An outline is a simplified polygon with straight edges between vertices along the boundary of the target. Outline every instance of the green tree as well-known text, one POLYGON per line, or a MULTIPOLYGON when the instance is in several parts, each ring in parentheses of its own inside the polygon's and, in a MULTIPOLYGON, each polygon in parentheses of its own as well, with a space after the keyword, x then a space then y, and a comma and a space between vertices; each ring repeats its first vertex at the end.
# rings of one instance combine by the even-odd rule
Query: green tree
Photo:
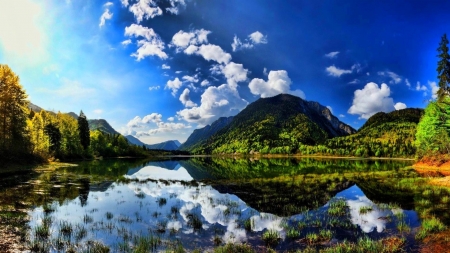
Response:
POLYGON ((450 60, 448 44, 449 42, 445 33, 441 38, 441 41, 437 50, 439 59, 437 68, 439 83, 439 89, 437 93, 437 100, 442 103, 444 96, 448 95, 450 91, 450 60))
POLYGON ((24 153, 29 154, 30 146, 27 129, 27 123, 26 121, 29 114, 27 96, 25 91, 19 83, 19 77, 6 65, 0 64, 0 158, 7 159, 13 158, 13 156, 19 156, 17 158, 24 153))
POLYGON ((51 123, 49 123, 49 124, 45 126, 44 130, 48 137, 49 137, 50 143, 49 149, 54 155, 58 155, 60 151, 61 147, 61 133, 59 129, 55 124, 51 123))
POLYGON ((89 125, 86 117, 82 110, 81 112, 80 110, 80 114, 78 118, 78 129, 80 140, 80 142, 84 150, 87 150, 90 144, 90 136, 89 125))

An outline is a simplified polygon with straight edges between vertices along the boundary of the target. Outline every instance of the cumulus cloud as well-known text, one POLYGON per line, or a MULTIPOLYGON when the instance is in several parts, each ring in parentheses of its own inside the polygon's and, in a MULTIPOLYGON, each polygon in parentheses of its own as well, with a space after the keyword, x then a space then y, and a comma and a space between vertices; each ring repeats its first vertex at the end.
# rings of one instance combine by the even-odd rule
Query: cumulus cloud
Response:
POLYGON ((173 117, 169 117, 167 120, 171 122, 172 122, 176 119, 173 117))
POLYGON ((377 74, 381 76, 387 77, 392 80, 389 81, 390 84, 397 84, 401 82, 402 80, 401 76, 391 71, 379 71, 377 74))
MULTIPOLYGON (((133 13, 136 19, 137 23, 138 23, 142 22, 145 18, 147 20, 154 17, 162 15, 162 11, 160 7, 158 7, 157 2, 153 0, 138 0, 137 2, 129 7, 129 11, 133 13)), ((128 4, 128 1, 125 1, 122 0, 122 5, 125 2, 128 4)))
POLYGON ((194 122, 203 125, 209 124, 218 118, 222 116, 235 114, 244 108, 248 103, 248 102, 240 97, 235 87, 228 84, 223 84, 217 87, 213 86, 209 86, 201 96, 201 105, 189 109, 185 109, 177 112, 178 117, 182 118, 188 122, 194 122))
POLYGON ((143 27, 142 25, 133 24, 125 28, 125 35, 130 37, 134 37, 138 38, 140 37, 143 39, 138 40, 138 45, 139 47, 136 53, 131 54, 131 56, 136 57, 138 61, 148 56, 157 56, 162 59, 166 59, 168 58, 167 54, 163 51, 165 47, 164 43, 159 36, 154 31, 152 28, 143 27))
POLYGON ((172 91, 172 95, 175 96, 175 95, 180 87, 181 87, 183 83, 177 77, 173 80, 171 80, 167 81, 165 88, 166 89, 171 89, 172 91))
POLYGON ((417 81, 416 88, 415 87, 416 91, 427 91, 428 89, 425 85, 421 85, 419 81, 418 83, 417 81))
POLYGON ((142 119, 142 123, 146 124, 151 122, 155 123, 163 121, 162 120, 162 115, 157 113, 152 113, 148 115, 147 115, 142 119))
POLYGON ((399 110, 407 108, 406 104, 402 103, 403 102, 399 102, 395 104, 394 107, 396 110, 399 110))
MULTIPOLYGON (((194 46, 206 43, 208 43, 207 36, 212 32, 202 29, 198 30, 196 30, 189 32, 185 32, 181 30, 175 34, 172 38, 172 42, 171 42, 170 46, 174 46, 177 47, 177 51, 180 51, 185 49, 189 47, 190 46, 194 46)), ((192 53, 193 52, 189 51, 190 53, 186 52, 188 54, 192 54, 192 53)), ((189 50, 195 50, 193 49, 196 47, 194 47, 189 50)))
POLYGON ((267 36, 263 35, 261 32, 257 31, 247 36, 249 37, 243 41, 245 42, 241 42, 241 40, 235 35, 233 39, 233 43, 231 44, 233 52, 243 49, 247 49, 252 48, 257 44, 266 44, 267 42, 267 36))
POLYGON ((186 82, 192 83, 196 83, 199 82, 198 75, 191 76, 187 75, 183 76, 182 79, 186 82))
POLYGON ((290 86, 292 84, 291 80, 288 76, 287 71, 283 70, 279 70, 277 71, 270 71, 268 76, 268 80, 264 81, 263 79, 255 78, 249 83, 249 87, 252 94, 257 95, 261 95, 262 98, 269 97, 277 95, 281 93, 287 93, 298 96, 304 99, 305 97, 303 91, 299 90, 291 91, 290 86))
POLYGON ((257 31, 249 35, 250 40, 255 44, 266 44, 267 42, 267 36, 264 36, 261 32, 257 31))
POLYGON ((439 89, 439 86, 435 83, 437 82, 434 82, 428 81, 428 84, 431 90, 432 95, 432 99, 436 99, 437 97, 437 93, 439 89))
POLYGON ((337 58, 337 55, 341 52, 337 51, 333 51, 335 52, 332 52, 325 54, 325 57, 330 58, 330 59, 337 58))
POLYGON ((216 45, 208 44, 206 45, 201 45, 195 53, 202 56, 205 60, 210 61, 210 60, 225 64, 229 62, 231 59, 231 55, 227 53, 220 47, 216 45))
POLYGON ((209 81, 205 79, 206 80, 203 80, 200 84, 202 87, 210 85, 210 82, 209 81))
POLYGON ((179 99, 185 107, 194 107, 198 105, 192 101, 191 102, 190 95, 190 91, 187 87, 182 93, 179 98, 179 99))
POLYGON ((381 111, 385 112, 389 112, 395 110, 397 106, 397 108, 401 108, 406 105, 402 103, 398 103, 394 105, 394 101, 390 96, 390 89, 388 85, 383 82, 380 87, 375 83, 371 82, 366 84, 364 88, 360 90, 355 90, 354 95, 352 106, 349 108, 348 113, 351 114, 358 115, 362 118, 367 119, 376 113, 381 111))
POLYGON ((130 128, 137 128, 142 126, 142 120, 139 116, 135 116, 133 119, 128 122, 126 126, 130 128))
POLYGON ((186 7, 186 1, 184 0, 170 0, 170 7, 166 8, 166 11, 172 14, 177 15, 178 15, 180 11, 186 7))
POLYGON ((129 3, 129 1, 127 0, 120 0, 122 4, 124 7, 128 7, 129 3))
POLYGON ((120 43, 124 46, 126 46, 132 43, 131 39, 128 39, 123 41, 120 43))
POLYGON ((330 76, 339 77, 344 74, 349 74, 353 72, 353 70, 352 69, 348 70, 338 68, 334 65, 333 65, 326 68, 326 71, 330 76))
POLYGON ((156 124, 157 128, 153 128, 146 131, 140 131, 136 132, 136 136, 139 137, 155 135, 155 134, 162 133, 174 132, 178 130, 191 128, 191 126, 183 123, 163 122, 157 122, 156 124))
POLYGON ((239 64, 232 62, 230 62, 224 66, 220 66, 221 73, 226 77, 229 83, 234 83, 246 81, 247 79, 248 70, 243 68, 243 64, 239 64))

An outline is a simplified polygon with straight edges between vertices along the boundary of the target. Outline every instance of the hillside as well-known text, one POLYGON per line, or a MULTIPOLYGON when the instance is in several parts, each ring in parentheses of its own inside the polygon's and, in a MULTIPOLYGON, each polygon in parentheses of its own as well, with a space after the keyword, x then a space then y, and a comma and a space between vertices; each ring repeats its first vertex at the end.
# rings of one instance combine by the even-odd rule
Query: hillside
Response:
POLYGON ((195 129, 191 135, 188 138, 179 148, 181 150, 186 150, 195 149, 195 147, 199 146, 205 143, 207 139, 229 124, 233 119, 233 115, 229 117, 221 117, 215 121, 211 124, 199 129, 195 129))
POLYGON ((311 145, 316 145, 324 142, 329 138, 340 136, 348 135, 356 132, 353 128, 338 120, 335 116, 331 114, 330 110, 316 102, 310 102, 294 96, 286 94, 281 94, 276 96, 268 98, 261 98, 249 105, 232 119, 230 123, 208 139, 205 143, 191 150, 195 153, 250 153, 254 152, 267 153, 296 153, 300 143, 311 145))
POLYGON ((374 115, 354 134, 349 136, 333 138, 328 140, 322 145, 313 147, 304 145, 300 147, 299 153, 304 154, 323 154, 334 155, 357 156, 367 157, 371 156, 380 157, 413 157, 416 150, 414 144, 417 125, 425 111, 422 109, 409 108, 388 113, 381 112, 374 115))
POLYGON ((113 129, 107 121, 103 119, 88 119, 89 127, 90 130, 98 130, 104 133, 111 134, 120 134, 114 129, 113 129))

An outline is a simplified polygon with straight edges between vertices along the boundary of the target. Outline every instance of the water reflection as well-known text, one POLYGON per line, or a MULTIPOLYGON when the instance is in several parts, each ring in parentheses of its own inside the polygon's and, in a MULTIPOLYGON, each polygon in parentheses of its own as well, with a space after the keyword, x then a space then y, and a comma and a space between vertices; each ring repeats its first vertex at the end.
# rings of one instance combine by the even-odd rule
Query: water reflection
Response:
MULTIPOLYGON (((333 232, 335 240, 355 240, 362 232, 373 238, 385 237, 397 230, 397 225, 401 221, 413 228, 419 225, 417 215, 412 211, 404 211, 399 207, 371 201, 354 182, 339 176, 319 179, 309 176, 302 175, 301 179, 293 177, 286 182, 281 180, 271 181, 264 180, 237 184, 223 181, 200 183, 191 180, 198 179, 205 167, 193 167, 193 162, 159 162, 143 163, 129 167, 126 171, 122 168, 112 169, 112 174, 121 171, 130 182, 108 182, 91 186, 88 180, 82 179, 77 180, 78 197, 39 206, 30 212, 30 228, 42 227, 49 220, 52 241, 59 240, 64 231, 64 222, 68 222, 73 228, 72 243, 82 243, 92 239, 101 241, 116 252, 126 247, 132 247, 135 237, 151 234, 168 241, 179 240, 186 249, 202 248, 206 249, 218 244, 229 242, 249 242, 253 245, 265 245, 261 235, 267 231, 276 231, 281 241, 277 248, 281 250, 303 247, 287 236, 289 231, 296 228, 299 233, 298 237, 304 237, 309 233, 317 233, 322 229, 328 229, 333 232), (337 199, 345 202, 344 213, 337 216, 331 215, 330 208, 337 199), (77 237, 76 232, 82 230, 87 234, 77 237), (362 212, 362 207, 371 207, 370 211, 362 212)), ((300 171, 299 167, 289 168, 292 162, 287 162, 287 166, 281 165, 277 171, 269 172, 260 165, 269 163, 262 160, 256 169, 261 177, 280 171, 282 176, 287 172, 300 171)), ((62 189, 53 187, 48 189, 58 195, 62 189)), ((40 240, 36 233, 31 233, 31 240, 40 240)), ((252 171, 251 167, 245 169, 238 167, 235 171, 252 171)), ((64 183, 60 176, 53 179, 64 183)), ((225 170, 232 171, 228 166, 225 170)))

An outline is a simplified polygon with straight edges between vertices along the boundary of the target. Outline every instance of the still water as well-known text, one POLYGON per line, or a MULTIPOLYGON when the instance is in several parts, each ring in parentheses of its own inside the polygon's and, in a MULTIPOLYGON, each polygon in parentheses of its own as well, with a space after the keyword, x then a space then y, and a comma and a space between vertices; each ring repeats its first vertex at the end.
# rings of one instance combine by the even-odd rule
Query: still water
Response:
POLYGON ((256 248, 270 247, 280 252, 292 249, 301 249, 311 245, 317 248, 323 248, 345 240, 354 241, 363 237, 378 239, 398 234, 405 238, 408 250, 417 246, 413 235, 420 225, 420 219, 416 211, 413 194, 407 191, 395 192, 383 180, 394 176, 415 177, 410 171, 403 171, 412 161, 327 159, 258 159, 192 158, 192 159, 159 161, 115 160, 84 162, 75 167, 63 168, 27 179, 10 189, 26 196, 20 196, 22 203, 32 203, 27 211, 28 221, 27 245, 31 248, 39 248, 52 252, 86 249, 96 241, 108 247, 113 252, 130 252, 145 240, 149 240, 152 250, 157 251, 178 247, 188 250, 199 249, 204 252, 224 243, 247 243, 256 248))

